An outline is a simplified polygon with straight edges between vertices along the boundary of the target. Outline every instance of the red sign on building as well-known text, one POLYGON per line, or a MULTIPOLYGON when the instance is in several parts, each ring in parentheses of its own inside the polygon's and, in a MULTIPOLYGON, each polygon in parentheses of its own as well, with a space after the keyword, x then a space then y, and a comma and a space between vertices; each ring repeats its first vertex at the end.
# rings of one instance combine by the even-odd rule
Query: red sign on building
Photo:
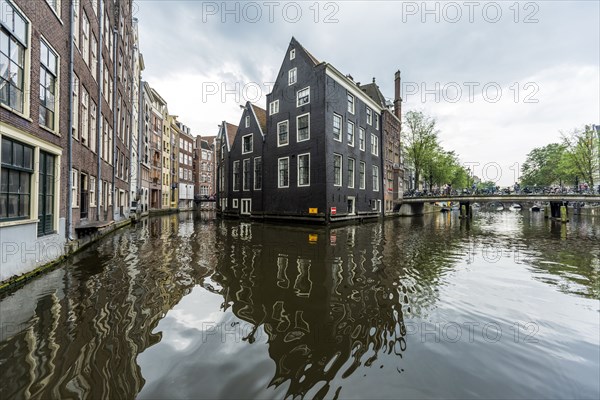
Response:
POLYGON ((332 215, 336 215, 337 209, 336 207, 331 207, 330 214, 332 215))

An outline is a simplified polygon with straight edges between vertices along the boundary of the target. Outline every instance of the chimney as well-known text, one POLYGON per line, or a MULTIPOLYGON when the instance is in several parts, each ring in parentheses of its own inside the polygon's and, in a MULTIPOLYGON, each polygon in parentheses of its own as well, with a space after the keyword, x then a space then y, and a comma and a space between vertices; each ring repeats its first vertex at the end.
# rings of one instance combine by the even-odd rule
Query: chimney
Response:
POLYGON ((394 109, 394 113, 397 118, 401 120, 401 110, 402 106, 401 89, 401 85, 400 70, 398 70, 395 74, 395 88, 394 109))

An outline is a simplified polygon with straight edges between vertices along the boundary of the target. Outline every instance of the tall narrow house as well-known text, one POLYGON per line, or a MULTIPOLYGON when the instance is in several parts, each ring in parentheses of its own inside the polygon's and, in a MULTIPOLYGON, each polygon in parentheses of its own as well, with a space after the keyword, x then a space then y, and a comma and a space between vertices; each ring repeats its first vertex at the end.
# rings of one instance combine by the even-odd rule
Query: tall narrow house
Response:
POLYGON ((292 38, 284 57, 272 91, 267 97, 266 133, 253 126, 251 110, 256 107, 246 105, 238 135, 229 151, 227 197, 221 200, 222 211, 228 214, 248 215, 268 219, 292 219, 325 223, 353 219, 375 218, 382 215, 383 190, 382 185, 382 130, 381 117, 384 107, 366 94, 350 76, 345 76, 329 63, 320 62, 292 38), (260 197, 252 185, 256 182, 253 169, 260 157, 260 197), (261 151, 257 148, 261 135, 263 143, 261 151))

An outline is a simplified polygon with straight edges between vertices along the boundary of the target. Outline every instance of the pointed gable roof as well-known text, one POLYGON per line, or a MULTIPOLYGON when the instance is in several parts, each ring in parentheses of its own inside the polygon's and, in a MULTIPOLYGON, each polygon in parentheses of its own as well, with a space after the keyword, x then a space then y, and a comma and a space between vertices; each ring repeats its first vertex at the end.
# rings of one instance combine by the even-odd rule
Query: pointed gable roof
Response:
POLYGON ((266 125, 267 127, 267 115, 266 110, 254 104, 250 103, 248 103, 252 108, 253 113, 261 131, 262 136, 265 136, 265 134, 267 130, 266 125))
POLYGON ((386 100, 379 88, 377 84, 375 82, 367 84, 360 86, 360 89, 368 95, 372 99, 379 104, 382 108, 386 108, 386 100))
POLYGON ((225 122, 224 123, 225 131, 225 135, 227 139, 227 146, 229 151, 231 149, 231 145, 234 143, 236 135, 238 130, 238 126, 225 122))
POLYGON ((313 64, 313 66, 319 65, 321 62, 315 57, 304 47, 294 38, 296 37, 292 37, 290 44, 291 46, 292 44, 294 48, 299 48, 303 50, 306 54, 313 64))

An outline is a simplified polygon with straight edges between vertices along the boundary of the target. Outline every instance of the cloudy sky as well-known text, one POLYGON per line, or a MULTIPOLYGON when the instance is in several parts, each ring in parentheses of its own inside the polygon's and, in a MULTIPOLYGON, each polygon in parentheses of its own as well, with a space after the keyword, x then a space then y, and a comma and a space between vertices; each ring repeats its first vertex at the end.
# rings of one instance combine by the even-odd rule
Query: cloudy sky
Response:
POLYGON ((265 108, 265 96, 278 71, 292 35, 319 60, 328 62, 357 81, 365 83, 375 78, 384 95, 391 99, 394 95, 393 79, 395 70, 402 70, 403 111, 419 110, 436 118, 444 148, 457 151, 462 161, 471 165, 478 176, 490 179, 498 177, 500 184, 507 185, 515 182, 515 174, 531 149, 558 140, 562 131, 568 131, 587 123, 600 123, 600 1, 557 1, 437 2, 385 1, 291 2, 281 1, 235 2, 135 0, 134 15, 139 21, 141 48, 147 66, 142 76, 168 101, 170 113, 174 114, 196 134, 214 135, 222 119, 238 125, 241 114, 239 105, 250 100, 265 108))

